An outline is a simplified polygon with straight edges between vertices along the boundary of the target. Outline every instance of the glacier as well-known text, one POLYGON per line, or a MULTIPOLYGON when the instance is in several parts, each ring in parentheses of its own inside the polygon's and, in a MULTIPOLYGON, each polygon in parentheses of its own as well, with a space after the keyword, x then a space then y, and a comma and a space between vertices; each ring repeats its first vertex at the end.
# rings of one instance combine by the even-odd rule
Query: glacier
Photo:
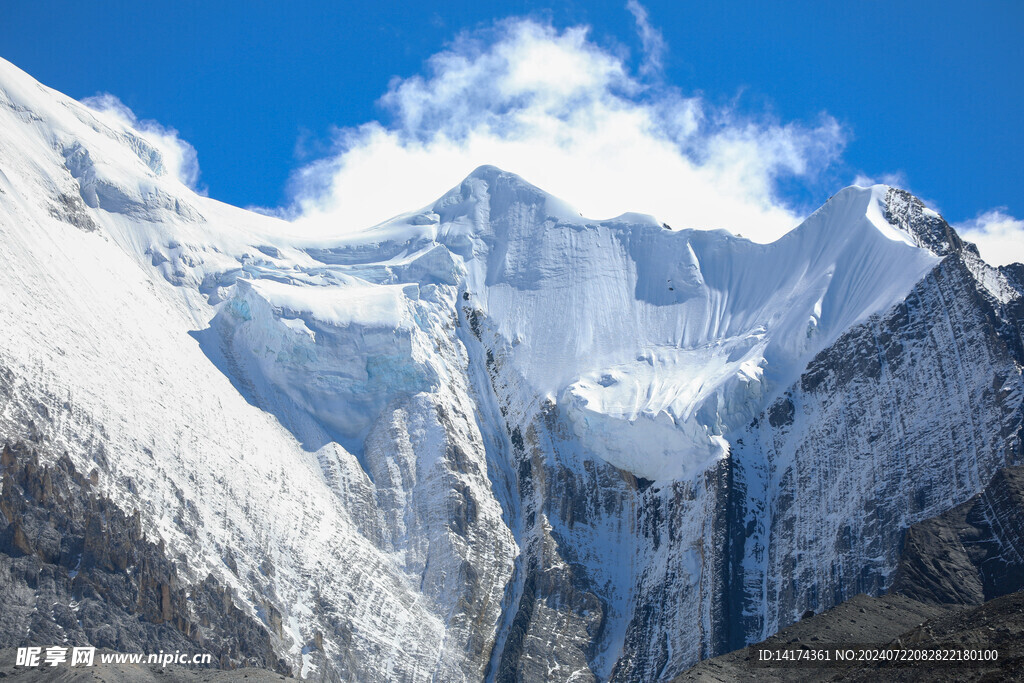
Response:
POLYGON ((594 221, 510 172, 482 166, 433 204, 359 231, 306 235, 293 224, 199 196, 168 173, 158 145, 144 134, 41 85, 0 59, 0 278, 5 324, 0 327, 0 424, 5 434, 66 452, 80 471, 99 470, 99 489, 126 511, 139 510, 146 532, 163 541, 194 583, 212 574, 230 589, 237 607, 265 625, 278 652, 300 676, 361 680, 668 680, 702 658, 763 638, 812 611, 891 585, 903 529, 977 495, 997 469, 1022 458, 1022 278, 1011 268, 992 268, 937 215, 912 196, 887 186, 845 188, 779 241, 763 245, 717 230, 672 230, 641 213, 594 221))

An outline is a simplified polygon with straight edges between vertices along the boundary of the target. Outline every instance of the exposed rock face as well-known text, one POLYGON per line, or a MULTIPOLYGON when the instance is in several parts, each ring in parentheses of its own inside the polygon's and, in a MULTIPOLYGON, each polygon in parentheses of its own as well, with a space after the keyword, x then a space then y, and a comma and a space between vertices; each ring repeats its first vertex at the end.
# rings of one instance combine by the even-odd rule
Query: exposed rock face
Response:
MULTIPOLYGON (((963 502, 983 489, 999 468, 1022 460, 1022 395, 1019 320, 1014 317, 1021 295, 1012 282, 978 260, 971 249, 961 247, 940 220, 926 216, 922 223, 909 222, 905 229, 949 255, 896 307, 849 331, 808 365, 800 380, 758 419, 733 456, 746 498, 734 522, 745 529, 743 568, 735 572, 737 586, 742 580, 742 604, 733 605, 732 618, 746 625, 728 645, 735 647, 765 637, 796 620, 806 610, 821 611, 864 591, 876 595, 891 587, 905 528, 963 502)), ((888 196, 892 214, 907 216, 905 192, 888 196)))
POLYGON ((908 192, 895 188, 890 188, 887 194, 884 216, 889 223, 897 227, 910 236, 916 244, 938 255, 943 256, 959 252, 967 248, 977 257, 977 251, 974 246, 964 242, 955 231, 936 213, 927 209, 921 201, 908 192))
POLYGON ((1024 512, 1024 466, 1010 466, 998 471, 983 491, 959 506, 909 527, 889 593, 878 600, 861 594, 822 613, 805 618, 764 640, 765 645, 800 645, 813 648, 829 644, 893 644, 958 649, 969 648, 998 649, 997 661, 968 666, 941 663, 931 666, 888 668, 865 662, 849 668, 771 667, 758 666, 754 650, 746 648, 704 661, 679 677, 677 681, 869 681, 881 676, 905 680, 1000 680, 1019 675, 1024 659, 1020 636, 1024 633, 1024 544, 1021 534, 1024 512))
POLYGON ((0 460, 0 648, 45 644, 94 647, 126 653, 189 652, 209 653, 220 668, 259 667, 290 673, 290 668, 277 656, 266 628, 247 617, 233 604, 232 596, 211 576, 193 586, 182 580, 177 565, 165 556, 163 541, 156 545, 145 538, 138 512, 128 515, 95 490, 96 470, 88 479, 78 472, 66 456, 44 465, 28 446, 5 444, 0 460))
POLYGON ((982 492, 966 502, 936 517, 915 524, 907 532, 892 590, 921 601, 943 604, 977 604, 1024 589, 1024 467, 1016 466, 1000 470, 982 492))

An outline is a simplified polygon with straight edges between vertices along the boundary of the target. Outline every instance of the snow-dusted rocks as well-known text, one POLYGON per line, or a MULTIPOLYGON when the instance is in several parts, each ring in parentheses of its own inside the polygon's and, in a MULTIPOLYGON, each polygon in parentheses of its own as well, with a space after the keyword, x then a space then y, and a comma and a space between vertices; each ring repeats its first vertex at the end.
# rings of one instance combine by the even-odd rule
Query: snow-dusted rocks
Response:
POLYGON ((158 143, 33 81, 0 61, 0 291, 7 316, 0 330, 0 434, 67 451, 79 471, 98 469, 104 494, 127 511, 138 509, 147 533, 164 540, 172 558, 189 558, 181 579, 200 581, 210 572, 233 591, 236 606, 266 625, 274 646, 297 674, 369 680, 656 680, 669 678, 699 659, 768 634, 807 610, 830 606, 859 590, 883 591, 891 581, 903 528, 975 495, 998 467, 1021 458, 1021 279, 1013 269, 991 270, 941 219, 907 194, 881 186, 845 189, 780 241, 762 246, 720 231, 669 230, 642 213, 592 221, 513 174, 483 166, 432 205, 355 233, 313 237, 296 234, 294 225, 201 198, 168 174, 158 143))

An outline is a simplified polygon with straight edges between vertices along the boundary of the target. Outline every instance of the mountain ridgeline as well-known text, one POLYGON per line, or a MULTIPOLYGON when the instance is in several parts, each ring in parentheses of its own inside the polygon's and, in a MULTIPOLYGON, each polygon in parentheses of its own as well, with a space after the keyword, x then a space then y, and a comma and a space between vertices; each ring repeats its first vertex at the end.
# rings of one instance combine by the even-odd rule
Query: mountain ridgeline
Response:
MULTIPOLYGON (((38 609, 26 632, 6 620, 0 639, 9 648, 64 636, 82 643, 121 635, 140 645, 207 643, 225 667, 252 664, 319 680, 400 681, 669 681, 700 661, 754 642, 862 593, 878 596, 911 580, 915 590, 952 600, 948 579, 926 576, 938 538, 953 539, 968 521, 999 558, 1002 538, 972 500, 1006 467, 1024 461, 1024 266, 991 267, 941 217, 906 192, 884 186, 845 188, 785 237, 763 246, 718 230, 669 230, 642 213, 592 221, 512 173, 482 166, 437 202, 362 231, 310 235, 283 221, 200 197, 169 174, 158 146, 143 134, 42 86, 0 60, 0 282, 6 323, 0 327, 0 434, 38 470, 64 473, 67 514, 0 512, 0 538, 10 566, 46 566, 50 589, 32 594, 22 579, 0 597, 0 612, 38 609), (96 507, 109 508, 134 544, 128 557, 153 557, 147 580, 133 587, 118 562, 99 563, 86 578, 122 587, 91 612, 110 615, 115 631, 39 616, 45 596, 80 596, 84 579, 75 566, 96 507)), ((985 600, 1020 578, 986 574, 976 553, 956 560, 977 579, 962 602, 985 600)), ((14 458, 4 458, 5 498, 44 506, 14 458)))

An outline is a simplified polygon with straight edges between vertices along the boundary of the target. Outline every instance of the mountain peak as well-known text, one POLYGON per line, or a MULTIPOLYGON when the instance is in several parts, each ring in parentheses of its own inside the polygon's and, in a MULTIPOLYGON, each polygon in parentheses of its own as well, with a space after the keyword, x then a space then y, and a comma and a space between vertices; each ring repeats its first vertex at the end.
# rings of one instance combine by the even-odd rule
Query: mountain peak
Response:
POLYGON ((910 236, 916 246, 926 249, 938 256, 944 256, 961 251, 966 244, 949 224, 935 211, 929 208, 918 198, 906 190, 885 186, 886 191, 884 205, 884 217, 887 222, 910 236))
POLYGON ((929 208, 922 200, 906 190, 883 184, 869 186, 850 185, 835 194, 794 232, 810 229, 804 226, 822 225, 826 222, 833 221, 838 214, 844 215, 853 224, 871 225, 890 240, 900 241, 941 258, 967 249, 977 256, 978 252, 974 245, 963 240, 938 212, 929 208), (866 216, 867 223, 852 220, 857 216, 866 216))
POLYGON ((496 166, 488 164, 483 164, 474 169, 467 177, 466 180, 473 178, 481 179, 487 181, 492 181, 500 176, 508 176, 519 180, 524 183, 528 184, 518 175, 504 170, 496 166))

